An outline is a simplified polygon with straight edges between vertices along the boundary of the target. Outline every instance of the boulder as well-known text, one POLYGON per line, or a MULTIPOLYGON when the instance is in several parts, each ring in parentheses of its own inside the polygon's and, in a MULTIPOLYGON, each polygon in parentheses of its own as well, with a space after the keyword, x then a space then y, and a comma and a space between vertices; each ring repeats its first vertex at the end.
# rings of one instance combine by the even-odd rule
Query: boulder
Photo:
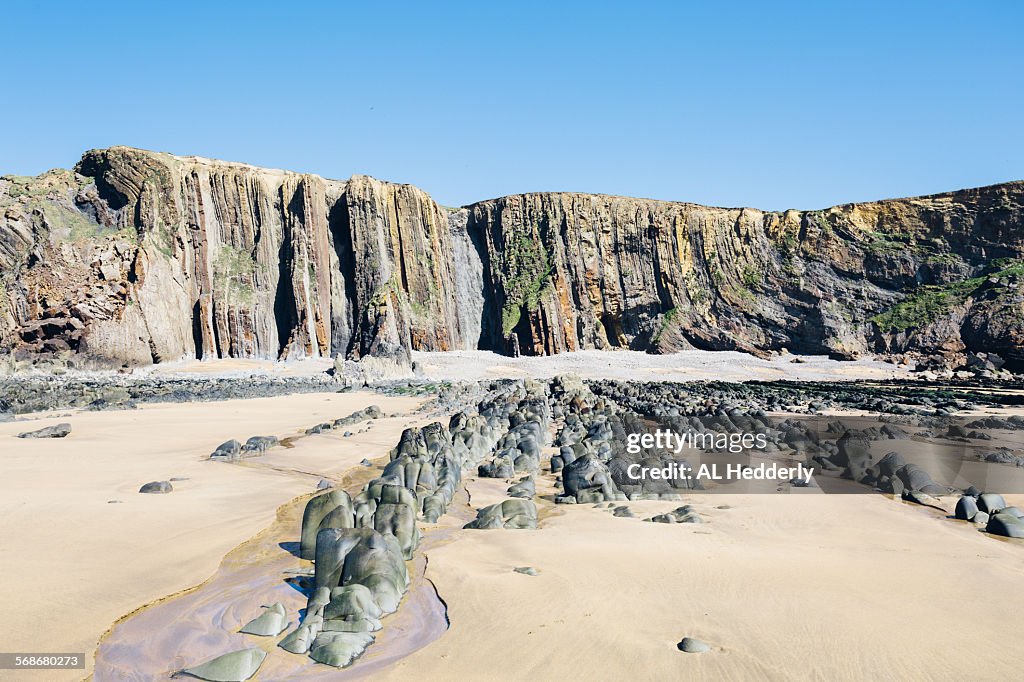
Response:
POLYGON ((1024 520, 1021 519, 1011 514, 996 513, 990 516, 986 526, 986 531, 993 534, 1013 538, 1024 538, 1024 520))
POLYGON ((1007 506, 1005 501, 1001 494, 993 493, 984 493, 978 496, 977 506, 979 510, 990 514, 994 514, 1007 506))
POLYGON ((242 453, 246 453, 250 455, 257 455, 262 454, 271 448, 279 444, 279 439, 275 436, 255 436, 249 438, 242 447, 242 453))
POLYGON ((374 599, 373 593, 364 585, 356 583, 331 590, 331 600, 326 606, 323 613, 325 631, 370 632, 380 630, 382 626, 380 620, 384 612, 374 599))
POLYGON ((72 429, 70 423, 62 423, 47 427, 34 431, 22 433, 18 434, 18 438, 63 438, 69 435, 72 429))
MULTIPOLYGON (((329 492, 311 498, 304 509, 300 538, 300 558, 312 560, 315 556, 316 538, 324 518, 339 508, 346 509, 351 518, 353 505, 351 498, 346 491, 334 489, 329 492)), ((335 525, 340 522, 340 516, 335 516, 335 523, 327 527, 354 527, 354 522, 350 522, 346 525, 335 525)))
POLYGON ((282 603, 278 602, 268 606, 264 606, 261 614, 242 627, 238 632, 260 636, 276 636, 285 630, 289 623, 285 608, 282 603))
POLYGON ((156 494, 164 494, 172 492, 173 488, 170 482, 166 481, 154 481, 143 485, 139 490, 139 493, 156 494))
POLYGON ((217 459, 236 460, 239 458, 242 445, 236 440, 232 439, 219 445, 210 456, 211 459, 217 459))
POLYGON ((527 499, 532 499, 536 494, 535 482, 533 478, 527 477, 507 488, 507 494, 511 497, 527 499))
POLYGON ((316 541, 315 568, 315 587, 332 589, 357 583, 367 587, 384 613, 390 613, 396 610, 401 598, 410 583, 401 548, 396 537, 368 528, 349 529, 324 529, 319 533, 316 541))
POLYGON ((419 529, 416 522, 417 508, 416 496, 407 488, 399 485, 384 485, 381 490, 381 495, 373 516, 373 528, 379 532, 389 534, 397 538, 405 559, 411 559, 420 539, 419 529))
POLYGON ((242 682, 254 676, 268 654, 257 648, 248 648, 219 656, 194 667, 184 669, 182 672, 210 682, 242 682))
POLYGON ((973 496, 963 495, 958 501, 956 505, 954 514, 956 519, 967 520, 972 520, 979 511, 976 500, 973 496))
POLYGON ((510 499, 478 510, 476 519, 463 527, 467 529, 537 529, 537 512, 535 504, 531 500, 515 499, 510 499))
POLYGON ((374 640, 374 635, 366 632, 348 632, 326 631, 320 633, 313 642, 310 651, 310 657, 317 662, 339 668, 347 667, 354 660, 363 653, 374 640))

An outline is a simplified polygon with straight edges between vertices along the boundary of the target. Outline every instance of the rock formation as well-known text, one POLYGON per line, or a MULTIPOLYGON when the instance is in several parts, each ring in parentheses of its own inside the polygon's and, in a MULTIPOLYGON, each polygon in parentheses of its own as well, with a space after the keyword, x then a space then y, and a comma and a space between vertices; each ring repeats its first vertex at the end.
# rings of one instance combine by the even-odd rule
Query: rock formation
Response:
POLYGON ((959 364, 968 352, 999 354, 1012 369, 1024 366, 1024 230, 1024 182, 917 198, 844 205, 824 210, 770 212, 598 195, 547 193, 516 195, 447 210, 417 188, 358 176, 342 181, 239 164, 118 147, 87 152, 73 171, 54 170, 34 178, 3 176, 0 183, 0 348, 22 359, 59 358, 80 366, 130 366, 185 358, 384 357, 406 362, 409 350, 489 349, 512 354, 547 354, 586 348, 630 348, 663 353, 685 348, 734 349, 760 354, 785 349, 850 358, 865 354, 936 356, 959 364))

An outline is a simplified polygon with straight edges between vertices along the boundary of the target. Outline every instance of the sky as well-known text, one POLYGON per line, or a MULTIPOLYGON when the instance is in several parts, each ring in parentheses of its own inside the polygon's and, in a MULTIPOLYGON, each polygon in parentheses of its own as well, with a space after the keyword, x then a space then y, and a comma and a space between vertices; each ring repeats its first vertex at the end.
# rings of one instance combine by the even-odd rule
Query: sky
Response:
POLYGON ((507 194, 534 191, 583 191, 778 210, 932 193, 1024 178, 1024 2, 630 2, 523 2, 147 3, 129 3, 6 3, 0 21, 0 174, 34 175, 53 167, 71 167, 85 150, 118 144, 346 178, 355 173, 416 184, 444 205, 455 206, 507 194))

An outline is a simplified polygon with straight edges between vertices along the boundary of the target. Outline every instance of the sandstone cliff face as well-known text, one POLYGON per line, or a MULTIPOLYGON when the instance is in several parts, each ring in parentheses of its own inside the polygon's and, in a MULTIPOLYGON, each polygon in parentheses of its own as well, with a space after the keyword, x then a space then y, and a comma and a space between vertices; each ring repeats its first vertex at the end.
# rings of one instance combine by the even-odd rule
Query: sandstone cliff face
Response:
POLYGON ((544 354, 586 348, 630 348, 664 352, 691 347, 766 352, 784 349, 849 357, 870 353, 960 356, 967 351, 989 351, 1024 364, 1024 268, 1024 182, 927 197, 846 205, 820 211, 775 213, 585 194, 529 194, 484 201, 458 210, 444 209, 415 187, 355 176, 347 181, 119 147, 88 152, 74 170, 0 181, 0 348, 25 358, 62 357, 81 365, 122 366, 196 357, 407 356, 409 350, 492 349, 507 353, 544 354))
POLYGON ((579 348, 627 347, 665 351, 691 347, 759 352, 786 349, 848 358, 871 352, 957 353, 968 349, 994 351, 1019 357, 1024 312, 1015 264, 1024 250, 1024 183, 1014 183, 929 197, 840 206, 822 211, 773 213, 582 194, 537 194, 506 197, 469 206, 469 226, 483 235, 491 264, 489 284, 495 303, 485 336, 491 345, 531 353, 552 353, 579 348), (972 280, 987 269, 999 277, 983 283, 972 280))

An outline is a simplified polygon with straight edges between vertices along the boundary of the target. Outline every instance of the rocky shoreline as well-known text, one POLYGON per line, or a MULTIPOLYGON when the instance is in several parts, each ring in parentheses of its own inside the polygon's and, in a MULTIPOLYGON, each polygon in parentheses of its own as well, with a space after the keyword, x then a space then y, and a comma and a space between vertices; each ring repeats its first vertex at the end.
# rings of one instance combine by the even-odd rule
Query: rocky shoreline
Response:
MULTIPOLYGON (((309 601, 299 619, 278 604, 258 615, 245 634, 277 638, 280 649, 339 669, 352 665, 370 648, 391 614, 400 609, 409 581, 406 563, 416 558, 422 530, 440 522, 468 476, 507 483, 506 499, 475 508, 476 518, 462 527, 472 530, 543 530, 543 510, 553 505, 596 506, 616 519, 636 519, 631 503, 683 501, 683 495, 736 491, 713 485, 710 490, 684 476, 640 480, 628 473, 639 466, 677 471, 693 469, 686 456, 712 462, 729 453, 721 447, 668 455, 651 444, 627 448, 628 434, 649 433, 653 424, 699 433, 758 434, 766 444, 757 452, 743 452, 747 464, 732 464, 739 472, 750 468, 756 459, 805 467, 816 476, 771 483, 759 491, 782 493, 809 487, 819 492, 883 494, 928 508, 943 509, 944 500, 957 499, 954 517, 997 537, 1024 538, 1024 512, 1005 501, 999 491, 981 491, 966 476, 992 484, 1003 473, 1024 466, 1019 433, 1024 432, 1024 416, 972 418, 980 410, 1022 405, 1020 385, 991 391, 970 383, 937 387, 910 381, 846 383, 751 382, 747 383, 695 382, 684 384, 604 381, 561 376, 549 381, 503 380, 464 387, 462 405, 481 397, 475 406, 452 413, 455 403, 440 398, 429 408, 449 420, 406 429, 379 476, 366 483, 357 495, 333 488, 310 499, 302 517, 298 557, 313 561, 314 572, 295 581, 309 601), (894 448, 911 441, 930 447, 925 459, 893 450, 881 457, 872 452, 875 443, 894 448), (976 464, 987 468, 983 475, 969 470, 976 464), (262 628, 271 619, 281 627, 262 628)), ((256 673, 267 656, 264 649, 254 647, 227 653, 184 671, 203 679, 244 679, 256 673)), ((694 505, 686 504, 642 519, 657 524, 704 524, 707 519, 694 505)), ((702 654, 713 649, 704 643, 679 650, 702 654)), ((521 565, 514 571, 536 577, 537 569, 521 565)))

